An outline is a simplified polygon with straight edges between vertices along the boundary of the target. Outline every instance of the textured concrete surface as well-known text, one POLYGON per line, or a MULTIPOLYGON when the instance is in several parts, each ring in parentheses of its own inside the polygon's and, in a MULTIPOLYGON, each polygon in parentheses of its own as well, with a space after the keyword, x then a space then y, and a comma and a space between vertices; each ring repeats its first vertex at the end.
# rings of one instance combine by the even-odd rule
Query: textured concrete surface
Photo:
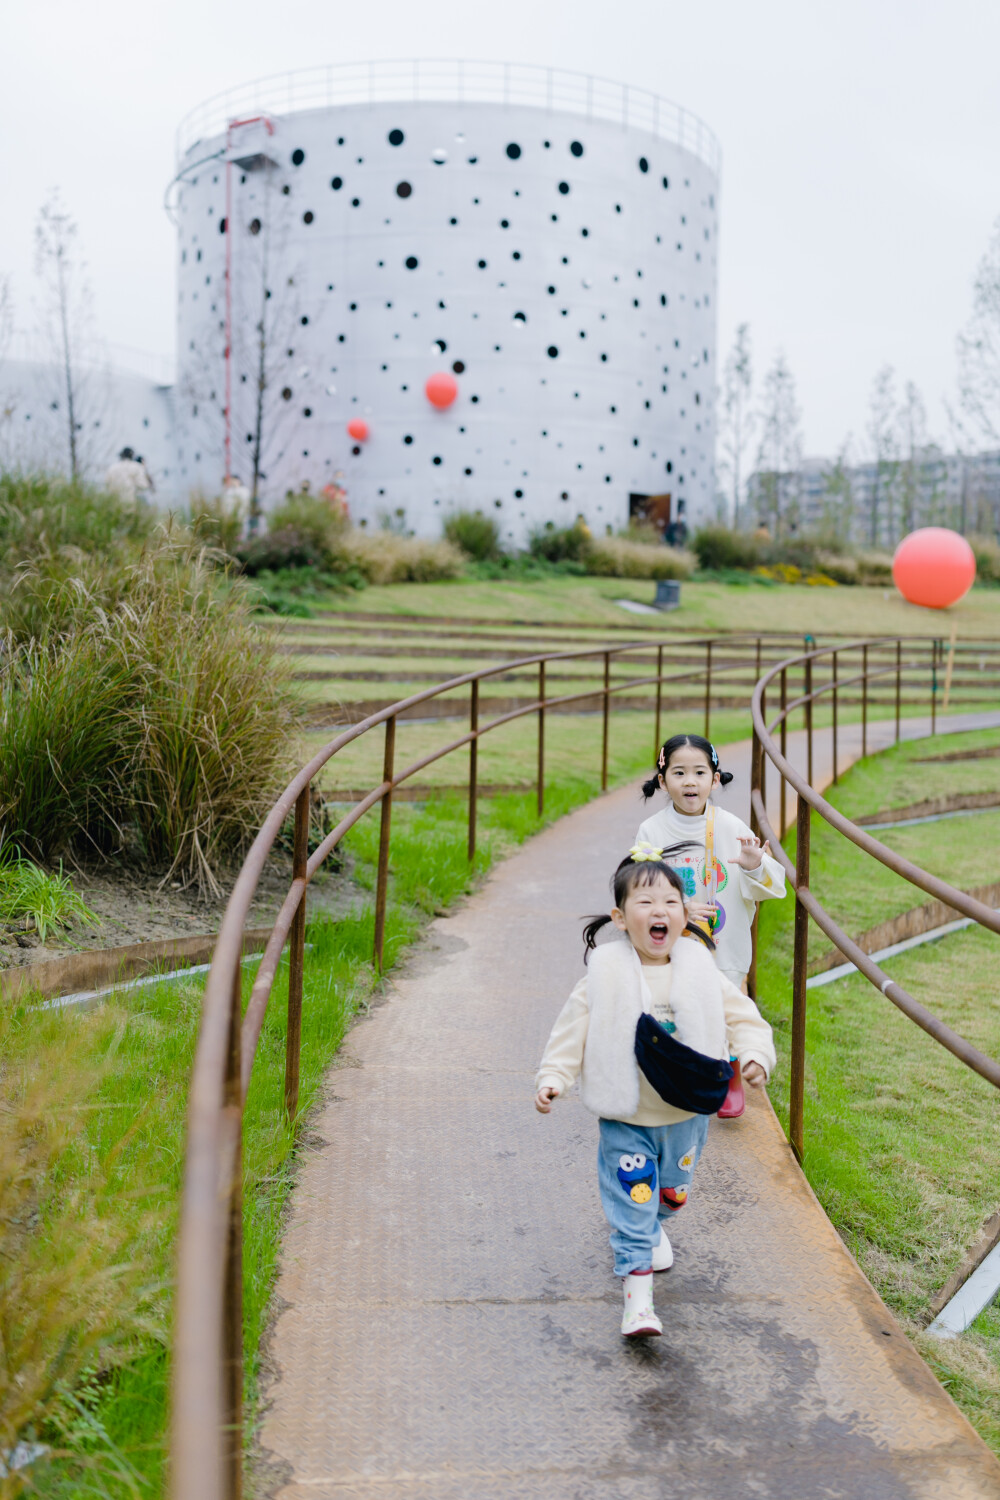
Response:
MULTIPOLYGON (((655 1281, 664 1338, 630 1345, 619 1337, 620 1301, 596 1187, 596 1123, 573 1096, 543 1119, 532 1108, 532 1078, 552 1020, 581 970, 580 916, 607 908, 607 880, 640 821, 638 794, 630 787, 594 802, 538 836, 507 861, 460 911, 433 924, 428 940, 390 985, 387 999, 349 1034, 305 1153, 285 1242, 271 1336, 258 1466, 259 1492, 283 1500, 349 1496, 446 1500, 517 1500, 534 1491, 553 1500, 808 1500, 979 1500, 1000 1496, 1000 1468, 907 1341, 830 1226, 793 1159, 766 1098, 755 1095, 741 1121, 715 1122, 688 1204, 672 1223, 676 1265, 655 1281)), ((739 776, 727 801, 739 811, 747 780, 745 745, 726 757, 739 776)))

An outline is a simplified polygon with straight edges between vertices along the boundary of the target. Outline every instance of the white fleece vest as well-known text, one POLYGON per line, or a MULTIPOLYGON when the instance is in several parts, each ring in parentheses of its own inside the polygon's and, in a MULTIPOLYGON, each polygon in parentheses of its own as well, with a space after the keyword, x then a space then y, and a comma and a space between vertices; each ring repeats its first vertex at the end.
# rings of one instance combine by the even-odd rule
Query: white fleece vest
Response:
MULTIPOLYGON (((589 957, 587 983, 589 1019, 580 1080, 583 1105, 600 1117, 628 1120, 639 1107, 639 1070, 634 1051, 635 1033, 640 1014, 651 1008, 651 998, 638 955, 627 938, 602 944, 589 957)), ((676 1040, 713 1059, 726 1056, 726 1029, 720 977, 713 957, 698 939, 679 938, 671 951, 670 1005, 676 1027, 676 1040)))

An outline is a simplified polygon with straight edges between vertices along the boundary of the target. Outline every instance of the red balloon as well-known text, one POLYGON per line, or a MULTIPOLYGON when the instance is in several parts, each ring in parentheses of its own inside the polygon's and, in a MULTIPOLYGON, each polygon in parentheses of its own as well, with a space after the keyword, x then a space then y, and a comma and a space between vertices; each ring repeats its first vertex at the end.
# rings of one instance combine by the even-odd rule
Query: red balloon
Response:
POLYGON ((430 376, 425 385, 425 394, 432 405, 439 409, 446 409, 454 402, 458 394, 458 385, 452 374, 445 372, 439 372, 430 376))
POLYGON ((893 578, 898 589, 910 603, 941 610, 957 602, 971 589, 976 573, 975 557, 971 547, 964 537, 949 529, 938 527, 920 528, 906 536, 896 549, 892 566, 893 578))
POLYGON ((358 442, 363 442, 367 440, 370 434, 368 425, 362 418, 353 418, 347 425, 347 433, 358 442))

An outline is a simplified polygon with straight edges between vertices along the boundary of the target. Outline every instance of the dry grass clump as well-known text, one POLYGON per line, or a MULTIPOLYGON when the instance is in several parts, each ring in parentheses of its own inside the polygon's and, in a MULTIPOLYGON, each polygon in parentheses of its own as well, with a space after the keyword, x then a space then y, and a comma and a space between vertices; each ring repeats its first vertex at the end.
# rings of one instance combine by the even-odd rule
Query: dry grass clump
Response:
POLYGON ((588 575, 640 579, 686 579, 691 575, 697 562, 693 554, 661 545, 656 546, 622 537, 590 538, 584 551, 583 562, 588 575))
MULTIPOLYGON (((56 1017, 45 1028, 44 1066, 26 1057, 18 1039, 21 1016, 7 1012, 0 1016, 0 1323, 0 1452, 39 1446, 58 1451, 74 1401, 73 1390, 85 1372, 111 1369, 139 1338, 164 1337, 155 1310, 161 1290, 151 1282, 149 1248, 161 1232, 160 1216, 131 1184, 147 1175, 148 1162, 138 1160, 132 1137, 142 1115, 106 1154, 95 1149, 87 1134, 88 1113, 103 1106, 98 1098, 103 1069, 97 1054, 56 1017)), ((35 1493, 30 1468, 0 1475, 0 1498, 8 1500, 24 1492, 35 1493)))
POLYGON ((347 566, 354 565, 367 582, 377 585, 406 582, 429 582, 458 577, 463 572, 465 557, 460 549, 445 539, 435 541, 414 537, 405 537, 387 531, 369 532, 351 528, 341 532, 334 545, 337 554, 347 566))
POLYGON ((44 860, 66 853, 129 851, 215 893, 217 867, 243 846, 284 781, 292 761, 300 711, 290 687, 287 662, 253 620, 251 599, 241 586, 227 586, 207 556, 176 535, 165 535, 128 561, 82 560, 63 551, 19 568, 8 587, 0 612, 9 629, 0 659, 0 820, 9 838, 44 860))

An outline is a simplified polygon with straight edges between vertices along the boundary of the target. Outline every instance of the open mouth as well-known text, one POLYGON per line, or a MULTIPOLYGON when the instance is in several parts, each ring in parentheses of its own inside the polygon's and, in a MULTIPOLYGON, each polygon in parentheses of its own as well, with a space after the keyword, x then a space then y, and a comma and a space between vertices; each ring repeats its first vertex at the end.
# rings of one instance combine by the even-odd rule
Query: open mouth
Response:
POLYGON ((649 932, 650 939, 654 942, 660 942, 666 939, 668 932, 667 925, 663 923, 656 923, 650 925, 649 932))

